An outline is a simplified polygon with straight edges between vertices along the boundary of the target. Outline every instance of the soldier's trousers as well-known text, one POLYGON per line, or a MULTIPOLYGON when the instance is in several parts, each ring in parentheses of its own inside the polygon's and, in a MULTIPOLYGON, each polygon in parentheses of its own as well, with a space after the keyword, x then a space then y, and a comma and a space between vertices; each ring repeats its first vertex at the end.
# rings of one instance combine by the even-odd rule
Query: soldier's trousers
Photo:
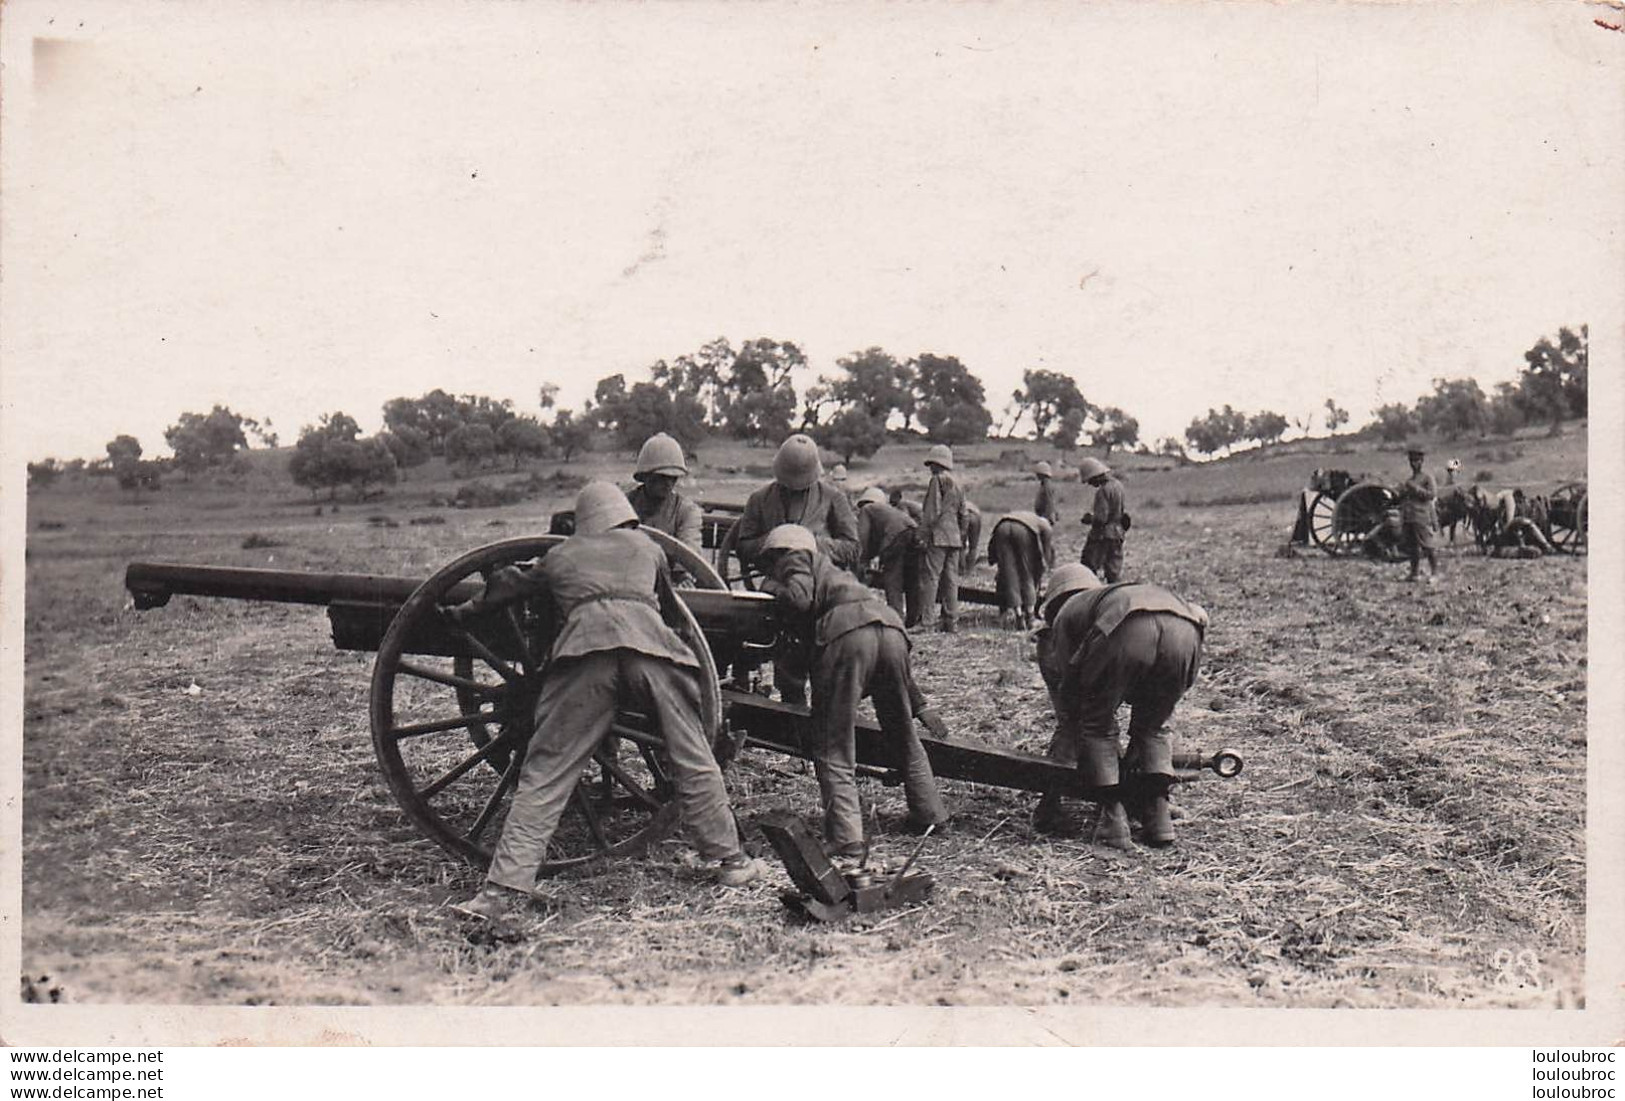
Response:
POLYGON ((662 736, 683 825, 703 859, 725 859, 742 851, 720 771, 702 728, 698 672, 626 648, 560 660, 548 673, 536 709, 539 724, 530 741, 502 833, 486 878, 490 883, 525 892, 532 890, 550 841, 584 769, 610 729, 618 707, 629 705, 655 719, 662 736))
POLYGON ((924 825, 948 818, 928 760, 914 728, 907 640, 903 631, 871 623, 833 639, 814 659, 812 674, 812 752, 822 800, 825 838, 832 851, 861 851, 864 833, 856 779, 855 725, 859 703, 866 694, 871 696, 882 731, 902 759, 903 786, 911 819, 924 825))
POLYGON ((1413 577, 1419 572, 1421 558, 1426 557, 1432 569, 1437 570, 1436 543, 1436 533, 1432 523, 1425 521, 1404 521, 1402 539, 1410 564, 1413 577))
POLYGON ((963 552, 961 547, 947 547, 929 546, 921 549, 919 598, 917 611, 921 622, 927 622, 931 619, 940 600, 944 622, 950 626, 957 621, 960 560, 963 552))
POLYGON ((1081 563, 1091 569, 1096 575, 1109 584, 1115 584, 1120 580, 1123 568, 1123 539, 1098 539, 1090 536, 1086 541, 1081 554, 1081 563))
POLYGON ((1069 663, 1057 695, 1057 729, 1049 751, 1050 758, 1077 764, 1087 785, 1107 789, 1119 784, 1119 749, 1115 712, 1125 701, 1131 708, 1127 761, 1142 774, 1173 777, 1172 740, 1162 729, 1185 692, 1195 681, 1201 654, 1201 636, 1194 623, 1163 611, 1130 614, 1109 637, 1092 632, 1069 663))
POLYGON ((908 617, 911 594, 908 589, 909 579, 909 558, 916 553, 912 532, 904 532, 885 547, 879 554, 875 574, 871 579, 871 584, 876 584, 884 590, 888 605, 901 616, 908 617))
POLYGON ((1020 521, 1005 521, 996 525, 989 539, 989 557, 995 562, 998 593, 1001 612, 1014 611, 1029 619, 1035 611, 1037 582, 1042 578, 1044 565, 1039 537, 1020 521))

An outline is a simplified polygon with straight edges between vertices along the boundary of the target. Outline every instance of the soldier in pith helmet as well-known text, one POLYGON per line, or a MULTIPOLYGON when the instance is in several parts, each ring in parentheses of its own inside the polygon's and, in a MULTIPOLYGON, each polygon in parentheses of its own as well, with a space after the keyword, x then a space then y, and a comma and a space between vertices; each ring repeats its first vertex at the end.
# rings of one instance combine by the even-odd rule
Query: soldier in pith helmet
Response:
POLYGON ((526 750, 515 792, 481 893, 456 908, 465 914, 488 919, 500 916, 517 896, 533 893, 549 843, 587 762, 610 730, 618 708, 631 705, 658 723, 685 828, 702 858, 715 862, 718 883, 742 887, 766 871, 743 851, 718 764, 707 741, 702 720, 698 659, 683 640, 659 615, 657 595, 658 577, 667 570, 664 552, 638 528, 635 510, 620 489, 606 481, 586 485, 576 498, 576 534, 551 550, 534 569, 510 567, 494 573, 481 595, 447 611, 456 620, 520 600, 530 600, 558 625, 536 709, 538 724, 526 750))

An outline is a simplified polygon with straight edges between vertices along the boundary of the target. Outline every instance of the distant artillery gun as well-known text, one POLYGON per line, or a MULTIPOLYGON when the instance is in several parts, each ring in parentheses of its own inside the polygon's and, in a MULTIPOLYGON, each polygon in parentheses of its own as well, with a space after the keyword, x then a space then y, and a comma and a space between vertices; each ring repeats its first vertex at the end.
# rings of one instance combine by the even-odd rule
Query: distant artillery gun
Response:
POLYGON ((1367 536, 1384 523, 1390 510, 1398 508, 1399 497, 1393 488, 1380 482, 1360 480, 1342 470, 1317 470, 1305 495, 1300 522, 1309 541, 1332 556, 1364 553, 1367 536))
MULTIPOLYGON (((375 756, 393 797, 419 832, 459 859, 481 866, 487 863, 532 733, 555 625, 530 603, 519 603, 458 623, 446 610, 476 595, 500 568, 533 564, 564 539, 551 535, 506 540, 468 552, 424 580, 371 575, 310 573, 137 562, 127 568, 125 583, 139 609, 160 607, 176 594, 326 605, 337 649, 376 652, 368 703, 375 756)), ((659 601, 663 617, 683 638, 701 666, 701 717, 717 758, 725 764, 747 745, 806 759, 812 735, 808 709, 722 686, 717 670, 740 658, 758 660, 776 646, 780 626, 766 594, 729 591, 705 557, 659 532, 649 532, 696 582, 692 589, 663 585, 659 601)), ((657 719, 622 709, 575 790, 542 866, 546 873, 638 852, 675 831, 679 814, 657 719)), ((1087 799, 1093 796, 1076 768, 1030 754, 922 733, 921 741, 938 777, 1087 799)), ((871 722, 859 722, 856 732, 859 772, 889 784, 900 782, 900 750, 871 722)), ((1195 780, 1206 770, 1230 779, 1243 769, 1239 754, 1176 753, 1178 779, 1195 780)))
POLYGON ((1554 546, 1563 551, 1577 555, 1588 550, 1588 495, 1586 482, 1572 482, 1562 486, 1549 496, 1547 505, 1548 537, 1554 546))

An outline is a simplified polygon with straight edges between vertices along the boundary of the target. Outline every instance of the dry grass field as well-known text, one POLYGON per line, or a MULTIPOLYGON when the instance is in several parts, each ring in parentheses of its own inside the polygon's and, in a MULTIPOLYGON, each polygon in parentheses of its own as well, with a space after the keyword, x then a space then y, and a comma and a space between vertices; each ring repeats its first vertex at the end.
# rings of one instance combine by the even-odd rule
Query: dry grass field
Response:
MULTIPOLYGON (((1134 519, 1127 569, 1202 602, 1213 616, 1203 677, 1174 716, 1181 747, 1240 750, 1246 772, 1181 787, 1177 847, 1120 853, 1034 834, 1028 793, 947 782, 957 828, 928 844, 921 862, 939 881, 930 904, 832 928, 791 924, 777 898, 786 878, 732 894, 698 880, 686 847, 674 840, 641 860, 560 879, 556 898, 496 937, 443 907, 480 880, 408 828, 375 768, 367 725, 368 656, 333 651, 320 609, 178 598, 162 610, 135 612, 121 586, 124 565, 136 559, 419 575, 480 544, 537 530, 569 494, 488 511, 430 507, 427 497, 450 487, 423 470, 375 503, 323 507, 275 475, 271 455, 241 485, 173 485, 135 502, 103 481, 60 484, 31 497, 27 562, 23 966, 71 1002, 254 1004, 1080 1004, 1333 1007, 1577 1006, 1583 1000, 1586 712, 1586 559, 1503 561, 1451 549, 1438 587, 1402 585, 1403 566, 1276 554, 1293 524, 1295 491, 1315 465, 1400 475, 1405 460, 1393 452, 1318 453, 1308 445, 1186 469, 1134 458, 1123 473, 1134 519)), ((914 648, 920 680, 960 736, 1042 753, 1051 721, 1029 641, 979 608, 959 635, 922 634, 914 648)), ((1585 475, 1584 427, 1561 438, 1471 441, 1456 448, 1467 477, 1492 469, 1491 485, 1550 486, 1585 475)), ((729 774, 743 820, 787 804, 814 821, 817 786, 803 763, 751 749, 729 774)), ((961 453, 971 495, 989 514, 1030 504, 1032 482, 991 444, 961 453)), ((738 501, 763 478, 769 451, 703 448, 702 495, 738 501)), ((901 791, 864 782, 880 851, 906 853, 901 791)), ((854 481, 922 481, 921 447, 888 446, 854 481)), ((1063 487, 1063 554, 1076 556, 1085 489, 1063 487)), ((567 470, 626 477, 628 458, 590 455, 567 470)))

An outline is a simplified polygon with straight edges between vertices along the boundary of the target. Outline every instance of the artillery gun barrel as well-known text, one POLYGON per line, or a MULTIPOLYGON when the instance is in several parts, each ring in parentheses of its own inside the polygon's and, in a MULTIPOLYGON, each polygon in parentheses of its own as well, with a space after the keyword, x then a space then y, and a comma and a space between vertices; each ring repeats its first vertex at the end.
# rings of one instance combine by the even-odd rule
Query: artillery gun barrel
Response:
MULTIPOLYGON (((136 562, 127 567, 125 583, 140 610, 164 606, 174 594, 329 606, 341 602, 400 606, 422 582, 421 578, 345 573, 321 573, 267 570, 263 569, 136 562)), ((470 581, 465 599, 477 594, 480 585, 470 581)))

